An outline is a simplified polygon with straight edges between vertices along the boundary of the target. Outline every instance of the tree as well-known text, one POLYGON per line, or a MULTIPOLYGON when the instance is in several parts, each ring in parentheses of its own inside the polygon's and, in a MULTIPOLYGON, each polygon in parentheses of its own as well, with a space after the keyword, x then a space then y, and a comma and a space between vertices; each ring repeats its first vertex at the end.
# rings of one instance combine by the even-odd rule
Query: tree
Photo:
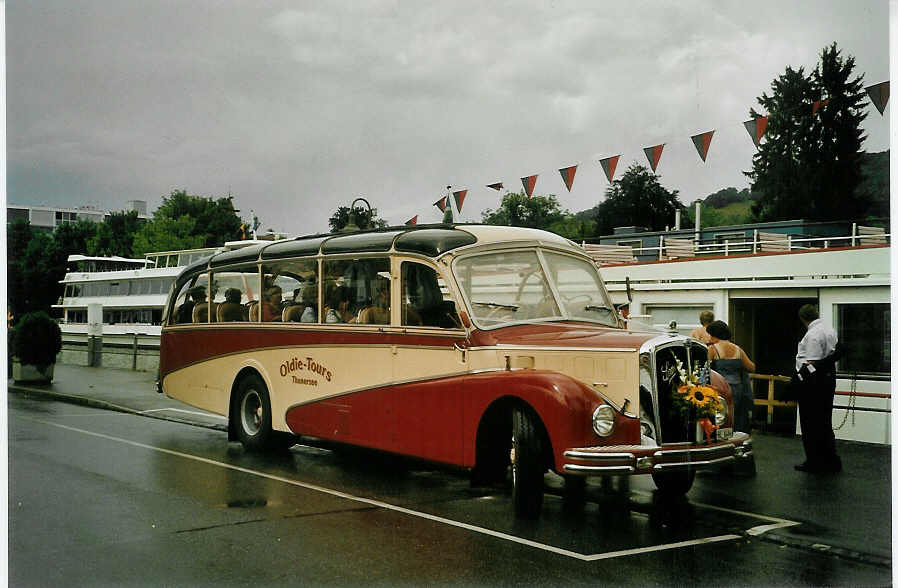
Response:
POLYGON ((9 310, 17 317, 29 311, 27 301, 29 297, 28 284, 25 279, 24 272, 25 252, 35 232, 31 226, 29 221, 24 219, 17 219, 8 225, 7 232, 7 293, 9 310))
POLYGON ((164 198, 163 202, 153 215, 153 221, 162 218, 177 220, 185 216, 189 216, 195 220, 192 236, 203 236, 203 243, 198 247, 217 247, 228 241, 239 240, 241 236, 241 227, 243 223, 233 205, 233 200, 231 196, 217 199, 187 194, 185 190, 174 190, 169 196, 164 198))
POLYGON ((176 219, 163 216, 158 218, 144 224, 134 236, 133 247, 133 256, 142 257, 145 253, 157 251, 170 251, 205 247, 205 234, 196 234, 197 221, 187 214, 176 219))
POLYGON ((562 209, 555 195, 537 196, 529 197, 523 192, 509 193, 504 195, 499 207, 495 211, 488 209, 482 212, 482 220, 484 224, 534 228, 549 230, 552 225, 564 219, 569 213, 562 209))
MULTIPOLYGON (((388 226, 387 220, 377 218, 377 209, 373 208, 369 210, 367 207, 358 206, 353 208, 354 218, 356 226, 363 230, 367 229, 382 228, 388 226)), ((336 233, 342 231, 349 223, 350 206, 340 206, 330 218, 328 222, 332 233, 336 233)))
MULTIPOLYGON (((861 179, 861 148, 865 138, 859 126, 866 116, 863 106, 866 100, 861 76, 851 78, 856 63, 851 55, 845 60, 834 43, 821 52, 819 65, 807 76, 802 68, 795 70, 790 67, 771 84, 771 95, 764 93, 757 101, 769 116, 765 136, 752 160, 752 170, 745 173, 752 181, 752 190, 760 194, 760 199, 752 206, 753 213, 759 221, 794 219, 823 220, 858 218, 867 210, 868 204, 857 189, 861 179)), ((755 118, 759 114, 751 108, 750 115, 755 118)))
POLYGON ((627 226, 639 226, 658 231, 674 224, 676 211, 684 208, 678 197, 678 190, 669 191, 661 185, 657 176, 645 167, 634 162, 621 177, 613 182, 606 191, 604 201, 593 209, 597 228, 599 234, 611 234, 616 227, 627 226))
POLYGON ((98 225, 95 235, 90 240, 85 250, 89 255, 98 256, 112 256, 131 257, 134 235, 140 229, 137 211, 123 211, 110 214, 105 220, 98 225))

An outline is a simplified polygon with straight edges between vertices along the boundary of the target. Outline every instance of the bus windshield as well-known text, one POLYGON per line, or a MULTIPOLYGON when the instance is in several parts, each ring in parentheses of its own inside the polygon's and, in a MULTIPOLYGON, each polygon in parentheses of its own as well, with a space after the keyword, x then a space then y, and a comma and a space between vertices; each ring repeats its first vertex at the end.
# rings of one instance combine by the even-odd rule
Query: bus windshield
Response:
POLYGON ((546 251, 529 250, 480 254, 459 259, 454 265, 456 279, 467 301, 474 321, 484 327, 494 327, 509 323, 560 320, 580 320, 600 323, 609 326, 619 326, 616 314, 594 265, 591 261, 568 255, 546 251))

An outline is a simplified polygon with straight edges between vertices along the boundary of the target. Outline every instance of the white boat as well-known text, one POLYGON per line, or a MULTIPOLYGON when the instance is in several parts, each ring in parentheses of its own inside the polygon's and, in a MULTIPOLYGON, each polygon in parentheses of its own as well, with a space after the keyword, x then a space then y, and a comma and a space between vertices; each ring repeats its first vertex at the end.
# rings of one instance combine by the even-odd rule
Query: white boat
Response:
POLYGON ((796 312, 805 303, 817 304, 821 318, 833 326, 849 352, 839 364, 833 426, 839 439, 890 444, 891 365, 890 332, 890 246, 884 230, 843 223, 811 223, 795 222, 760 226, 716 227, 696 233, 663 234, 631 231, 601 239, 601 246, 583 244, 601 266, 601 273, 616 303, 626 303, 630 295, 629 319, 688 334, 699 325, 699 313, 708 309, 731 327, 734 342, 740 345, 757 364, 755 411, 767 412, 767 423, 771 423, 775 412, 787 414, 792 407, 780 399, 791 371, 798 342, 804 332, 796 312), (840 235, 833 231, 840 225, 845 230, 840 235))
POLYGON ((64 339, 68 336, 88 336, 90 328, 88 310, 92 305, 102 305, 102 335, 120 335, 160 337, 161 332, 162 312, 171 286, 175 278, 186 266, 209 257, 217 252, 258 244, 261 240, 244 240, 226 243, 221 247, 147 253, 142 260, 118 257, 95 257, 80 255, 70 255, 67 260, 69 269, 61 283, 65 285, 64 295, 53 308, 63 315, 60 324, 64 339))

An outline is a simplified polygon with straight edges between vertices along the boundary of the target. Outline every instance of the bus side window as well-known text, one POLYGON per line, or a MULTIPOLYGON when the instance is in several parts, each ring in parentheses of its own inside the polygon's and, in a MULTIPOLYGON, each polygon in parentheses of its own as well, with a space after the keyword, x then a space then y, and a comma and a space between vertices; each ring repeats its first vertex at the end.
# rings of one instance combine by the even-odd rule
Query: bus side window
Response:
POLYGON ((215 318, 211 320, 218 322, 239 322, 249 320, 249 308, 257 298, 258 286, 258 266, 252 265, 229 269, 216 271, 212 276, 213 292, 214 290, 213 301, 215 318))
POLYGON ((198 300, 205 301, 205 287, 197 284, 198 275, 181 284, 170 319, 170 324, 189 324, 193 322, 193 312, 198 300))
POLYGON ((438 272, 430 267, 419 263, 409 262, 403 262, 401 268, 401 318, 403 326, 425 326, 443 328, 460 328, 461 324, 457 316, 455 305, 448 294, 448 290, 438 272))

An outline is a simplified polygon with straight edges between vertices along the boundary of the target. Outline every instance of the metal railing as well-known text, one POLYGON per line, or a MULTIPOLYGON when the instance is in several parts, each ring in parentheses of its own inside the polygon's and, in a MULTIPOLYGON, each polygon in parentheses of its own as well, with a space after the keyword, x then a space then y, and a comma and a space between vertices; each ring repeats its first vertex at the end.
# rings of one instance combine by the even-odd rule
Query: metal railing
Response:
POLYGON ((659 244, 655 246, 632 247, 633 255, 644 260, 646 258, 658 260, 740 255, 771 251, 788 251, 850 247, 869 245, 884 245, 890 242, 890 234, 883 229, 861 226, 853 222, 850 234, 821 237, 805 237, 784 233, 775 233, 754 229, 751 239, 736 240, 726 239, 720 242, 703 243, 699 237, 690 239, 681 233, 674 237, 658 236, 659 244), (684 251, 684 242, 688 242, 692 245, 684 251))

